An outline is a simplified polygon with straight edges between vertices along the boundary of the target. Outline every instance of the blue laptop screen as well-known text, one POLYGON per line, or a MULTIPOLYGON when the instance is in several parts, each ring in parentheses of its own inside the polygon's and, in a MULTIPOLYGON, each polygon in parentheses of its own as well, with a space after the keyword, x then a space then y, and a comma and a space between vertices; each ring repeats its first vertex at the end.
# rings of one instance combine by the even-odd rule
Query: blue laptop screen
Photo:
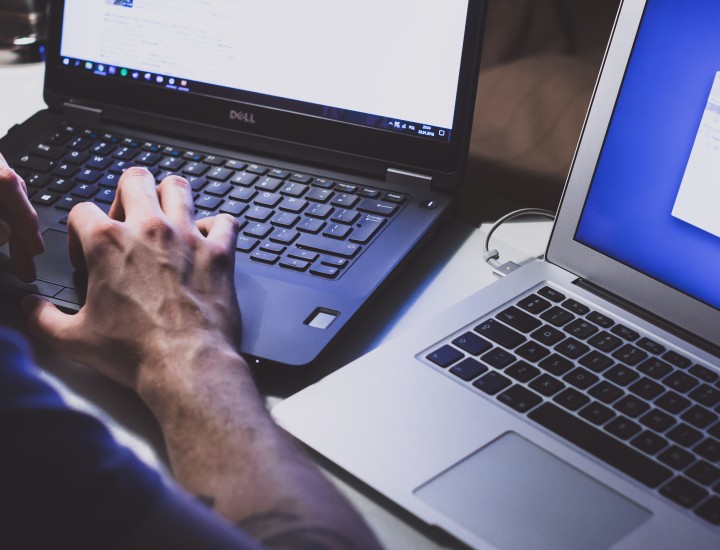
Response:
POLYGON ((720 3, 715 0, 649 0, 575 238, 580 242, 707 304, 720 309, 720 112, 720 3))

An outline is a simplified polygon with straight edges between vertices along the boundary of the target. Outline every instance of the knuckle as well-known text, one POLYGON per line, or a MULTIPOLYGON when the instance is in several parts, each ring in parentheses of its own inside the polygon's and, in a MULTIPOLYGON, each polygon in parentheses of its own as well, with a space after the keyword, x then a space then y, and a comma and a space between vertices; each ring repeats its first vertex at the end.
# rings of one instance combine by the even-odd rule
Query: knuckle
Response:
POLYGON ((142 177, 146 176, 151 173, 145 168, 138 166, 134 166, 127 169, 123 174, 120 181, 126 181, 131 178, 142 177))
POLYGON ((140 225, 140 231, 141 235, 148 239, 166 241, 174 238, 175 232, 168 222, 168 221, 158 216, 150 216, 142 221, 140 225))
POLYGON ((17 173, 13 171, 9 166, 0 164, 0 185, 1 185, 7 188, 11 188, 20 189, 21 187, 20 178, 17 173))

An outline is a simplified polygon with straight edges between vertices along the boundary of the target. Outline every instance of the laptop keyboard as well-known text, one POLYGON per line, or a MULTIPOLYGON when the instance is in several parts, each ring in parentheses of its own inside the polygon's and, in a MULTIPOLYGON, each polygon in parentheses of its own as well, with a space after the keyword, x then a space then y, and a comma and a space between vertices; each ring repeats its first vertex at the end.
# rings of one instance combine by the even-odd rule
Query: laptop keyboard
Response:
POLYGON ((84 129, 65 124, 11 163, 27 183, 30 199, 38 207, 49 207, 68 212, 79 202, 92 201, 107 213, 114 199, 120 175, 130 166, 142 165, 152 172, 158 183, 168 175, 176 174, 187 178, 193 190, 197 218, 223 213, 235 216, 242 227, 237 243, 238 258, 330 279, 338 278, 410 199, 407 195, 371 187, 335 180, 315 174, 299 173, 242 159, 223 157, 151 142, 143 142, 130 137, 84 129))
POLYGON ((433 366, 477 392, 487 395, 629 476, 712 525, 720 525, 720 375, 714 370, 693 360, 640 330, 632 328, 549 286, 545 286, 487 318, 480 319, 469 328, 437 344, 423 355, 433 366))

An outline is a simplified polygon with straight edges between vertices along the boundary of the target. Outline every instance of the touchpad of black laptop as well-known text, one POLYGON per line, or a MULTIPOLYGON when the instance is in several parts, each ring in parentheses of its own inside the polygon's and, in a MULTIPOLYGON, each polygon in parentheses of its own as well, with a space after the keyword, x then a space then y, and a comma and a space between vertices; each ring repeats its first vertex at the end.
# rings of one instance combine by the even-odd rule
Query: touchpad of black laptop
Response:
POLYGON ((45 246, 45 253, 36 257, 35 261, 38 279, 44 281, 71 288, 77 289, 78 285, 75 280, 74 269, 70 261, 68 253, 68 235, 63 232, 51 229, 47 229, 43 234, 43 238, 45 246))

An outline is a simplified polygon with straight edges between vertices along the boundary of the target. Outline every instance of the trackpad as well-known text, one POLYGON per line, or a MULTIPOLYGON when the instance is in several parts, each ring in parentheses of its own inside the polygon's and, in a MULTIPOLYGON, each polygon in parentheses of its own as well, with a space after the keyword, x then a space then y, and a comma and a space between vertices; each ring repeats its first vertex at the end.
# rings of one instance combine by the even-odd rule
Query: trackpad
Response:
POLYGON ((515 433, 507 433, 415 490, 416 496, 481 538, 501 549, 574 550, 581 548, 585 550, 607 549, 651 517, 649 512, 515 433))
POLYGON ((68 235, 63 232, 51 229, 47 229, 43 234, 43 238, 45 246, 45 253, 35 258, 38 279, 64 286, 77 289, 79 285, 74 281, 74 269, 70 261, 68 253, 68 235))

